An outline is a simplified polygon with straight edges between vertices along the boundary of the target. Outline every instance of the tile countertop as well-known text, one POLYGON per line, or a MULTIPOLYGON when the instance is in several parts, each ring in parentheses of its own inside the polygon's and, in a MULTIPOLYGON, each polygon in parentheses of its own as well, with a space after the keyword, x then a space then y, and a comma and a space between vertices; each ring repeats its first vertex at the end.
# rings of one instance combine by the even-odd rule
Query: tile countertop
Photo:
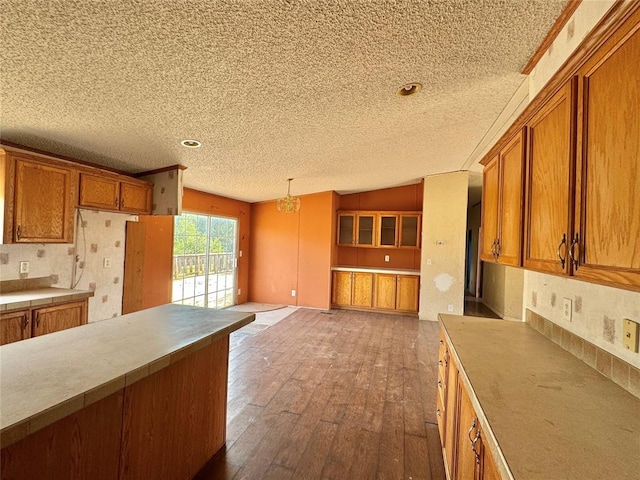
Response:
POLYGON ((49 304, 59 303, 85 299, 94 296, 94 292, 90 291, 48 287, 33 289, 8 292, 0 292, 0 311, 12 310, 40 306, 45 306, 49 304))
POLYGON ((254 320, 256 315, 250 313, 218 310, 169 304, 1 346, 0 353, 0 439, 2 448, 151 374, 227 335, 254 320))
POLYGON ((440 314, 440 320, 458 365, 481 423, 488 423, 490 429, 488 441, 496 459, 502 456, 508 465, 512 478, 525 480, 574 479, 578 480, 608 478, 619 480, 640 478, 640 400, 524 323, 482 318, 440 314), (498 457, 491 436, 497 444, 499 452, 498 457))
POLYGON ((399 275, 411 275, 420 276, 420 270, 404 269, 400 269, 365 267, 336 266, 330 268, 333 271, 362 272, 369 273, 394 274, 399 275))

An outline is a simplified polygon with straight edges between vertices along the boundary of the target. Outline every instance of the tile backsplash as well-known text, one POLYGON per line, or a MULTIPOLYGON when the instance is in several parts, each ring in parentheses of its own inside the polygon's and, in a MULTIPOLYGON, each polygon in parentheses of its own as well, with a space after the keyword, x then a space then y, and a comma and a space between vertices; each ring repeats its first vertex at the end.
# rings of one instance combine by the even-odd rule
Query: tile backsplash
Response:
POLYGON ((110 318, 121 314, 124 265, 126 222, 137 218, 127 214, 82 209, 77 211, 77 218, 74 244, 8 244, 0 245, 0 280, 4 281, 25 278, 50 277, 52 286, 95 291, 94 297, 89 299, 89 322, 110 318), (29 261, 29 274, 19 274, 21 261, 29 261), (110 266, 105 267, 105 258, 110 259, 110 266))

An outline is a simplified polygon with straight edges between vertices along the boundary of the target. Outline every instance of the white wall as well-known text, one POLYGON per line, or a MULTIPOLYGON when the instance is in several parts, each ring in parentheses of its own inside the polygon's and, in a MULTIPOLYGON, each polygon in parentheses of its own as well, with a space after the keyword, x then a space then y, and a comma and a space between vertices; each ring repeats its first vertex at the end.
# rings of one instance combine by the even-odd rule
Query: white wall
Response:
POLYGON ((419 319, 437 321, 437 314, 441 312, 447 313, 448 305, 453 305, 454 314, 463 314, 464 304, 465 262, 467 210, 468 172, 463 171, 425 177, 423 204, 423 226, 421 272, 420 306, 419 319))
POLYGON ((53 287, 71 288, 76 254, 80 257, 76 273, 77 289, 86 290, 94 290, 94 297, 89 299, 88 317, 90 322, 121 315, 125 244, 125 232, 126 221, 135 218, 129 215, 110 212, 87 210, 79 210, 85 228, 75 227, 75 244, 8 244, 0 245, 0 280, 11 280, 22 278, 19 273, 19 261, 30 261, 28 278, 35 278, 52 276, 53 287), (111 259, 111 268, 103 268, 103 260, 106 256, 111 259))

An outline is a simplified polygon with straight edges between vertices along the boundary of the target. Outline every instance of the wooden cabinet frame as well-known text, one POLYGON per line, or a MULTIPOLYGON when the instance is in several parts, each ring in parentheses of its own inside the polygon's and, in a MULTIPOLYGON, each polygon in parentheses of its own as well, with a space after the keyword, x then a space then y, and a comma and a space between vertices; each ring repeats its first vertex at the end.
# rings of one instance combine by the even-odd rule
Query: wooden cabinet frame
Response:
POLYGON ((79 203, 80 207, 104 210, 110 210, 131 213, 147 214, 151 213, 151 198, 152 190, 151 185, 146 182, 141 181, 137 183, 133 181, 126 181, 120 177, 103 175, 85 172, 80 172, 79 203))
POLYGON ((421 249, 421 222, 422 216, 421 212, 407 211, 338 211, 336 245, 341 246, 352 246, 362 248, 378 248, 391 249, 395 248, 412 249, 421 249), (365 243, 360 240, 363 229, 360 222, 365 218, 372 218, 371 243, 365 243), (409 233, 404 226, 404 221, 415 218, 415 228, 409 233), (396 223, 391 227, 385 227, 385 219, 391 219, 396 223), (388 239, 388 232, 393 229, 393 242, 388 239), (343 219, 348 219, 352 224, 351 230, 343 219))

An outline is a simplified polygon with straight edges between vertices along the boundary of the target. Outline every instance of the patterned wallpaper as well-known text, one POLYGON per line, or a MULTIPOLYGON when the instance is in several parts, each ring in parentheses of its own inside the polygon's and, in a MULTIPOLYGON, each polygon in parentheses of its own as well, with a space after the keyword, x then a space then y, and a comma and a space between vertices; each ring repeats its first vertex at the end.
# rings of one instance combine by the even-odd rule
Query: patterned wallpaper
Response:
POLYGON ((94 290, 94 297, 89 299, 89 322, 110 318, 121 314, 124 265, 126 222, 130 220, 137 220, 137 217, 126 214, 79 209, 77 213, 81 224, 76 223, 75 244, 14 244, 0 245, 0 280, 10 280, 22 278, 34 278, 51 276, 53 286, 61 288, 70 288, 75 280, 77 290, 94 290), (19 275, 19 265, 21 261, 29 261, 29 273, 19 275), (110 268, 104 266, 104 258, 109 258, 111 262, 110 268))

